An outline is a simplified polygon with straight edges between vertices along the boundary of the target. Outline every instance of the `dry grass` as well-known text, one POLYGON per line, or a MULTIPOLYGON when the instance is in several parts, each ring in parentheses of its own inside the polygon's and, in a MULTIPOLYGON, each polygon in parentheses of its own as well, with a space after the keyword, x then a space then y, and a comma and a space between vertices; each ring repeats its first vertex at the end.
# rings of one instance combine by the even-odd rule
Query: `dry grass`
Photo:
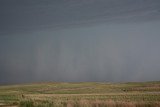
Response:
POLYGON ((37 103, 36 101, 30 101, 30 102, 28 101, 20 103, 20 107, 37 107, 41 106, 46 107, 160 107, 160 103, 158 102, 153 102, 155 103, 151 102, 130 102, 118 101, 108 100, 102 101, 104 100, 86 100, 82 99, 80 100, 69 100, 66 102, 61 101, 55 102, 51 101, 46 103, 47 102, 41 102, 37 103))
POLYGON ((87 83, 56 83, 32 84, 24 85, 4 86, 0 86, 0 107, 160 107, 160 82, 156 82, 136 83, 123 83, 119 84, 119 83, 115 84, 107 83, 89 83, 85 82, 87 83))

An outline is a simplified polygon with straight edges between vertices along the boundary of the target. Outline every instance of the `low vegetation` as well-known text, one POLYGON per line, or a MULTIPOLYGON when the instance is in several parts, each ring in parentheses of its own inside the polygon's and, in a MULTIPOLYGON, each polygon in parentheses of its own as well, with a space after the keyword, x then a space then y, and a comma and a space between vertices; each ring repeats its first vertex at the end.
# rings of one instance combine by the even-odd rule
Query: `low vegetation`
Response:
POLYGON ((21 85, 0 86, 0 107, 160 107, 160 82, 145 82, 139 83, 141 82, 129 83, 97 83, 93 82, 75 83, 61 83, 51 82, 49 83, 28 84, 22 85, 21 85))

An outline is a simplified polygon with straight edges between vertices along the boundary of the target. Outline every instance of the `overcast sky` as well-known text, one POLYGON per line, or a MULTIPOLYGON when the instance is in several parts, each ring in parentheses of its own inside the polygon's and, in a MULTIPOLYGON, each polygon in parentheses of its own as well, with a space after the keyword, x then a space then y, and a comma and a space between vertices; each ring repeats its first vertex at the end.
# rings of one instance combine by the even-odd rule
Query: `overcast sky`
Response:
POLYGON ((0 0, 0 84, 5 84, 52 81, 73 82, 97 81, 98 82, 117 82, 140 81, 158 81, 160 74, 160 0, 0 0))

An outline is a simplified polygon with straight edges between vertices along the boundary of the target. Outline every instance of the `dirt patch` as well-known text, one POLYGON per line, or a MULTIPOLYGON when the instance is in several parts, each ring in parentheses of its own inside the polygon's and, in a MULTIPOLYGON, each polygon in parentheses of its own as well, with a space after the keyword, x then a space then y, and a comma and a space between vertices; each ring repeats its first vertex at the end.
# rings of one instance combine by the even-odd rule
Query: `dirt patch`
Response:
POLYGON ((0 107, 19 107, 15 105, 9 105, 4 103, 0 103, 0 107))
POLYGON ((1 103, 0 102, 0 106, 6 105, 7 104, 1 103))

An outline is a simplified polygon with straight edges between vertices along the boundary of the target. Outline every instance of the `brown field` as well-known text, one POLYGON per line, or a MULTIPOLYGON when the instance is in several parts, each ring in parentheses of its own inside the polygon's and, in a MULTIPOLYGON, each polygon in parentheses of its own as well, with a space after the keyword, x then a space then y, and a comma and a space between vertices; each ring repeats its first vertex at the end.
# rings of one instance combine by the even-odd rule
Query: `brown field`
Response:
POLYGON ((0 86, 0 107, 160 107, 160 82, 147 82, 117 83, 98 83, 94 82, 72 83, 61 83, 52 82, 48 83, 44 83, 30 84, 20 85, 0 86))

